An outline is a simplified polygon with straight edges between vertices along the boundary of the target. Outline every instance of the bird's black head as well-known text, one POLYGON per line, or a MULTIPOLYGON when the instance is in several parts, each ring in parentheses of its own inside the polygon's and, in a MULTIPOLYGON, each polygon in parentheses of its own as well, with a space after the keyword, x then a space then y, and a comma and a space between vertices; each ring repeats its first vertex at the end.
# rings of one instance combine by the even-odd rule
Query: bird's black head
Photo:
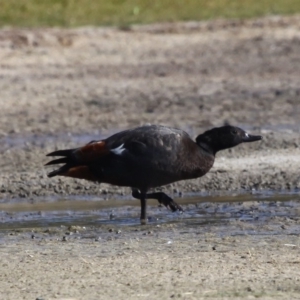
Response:
POLYGON ((219 151, 225 149, 233 147, 241 143, 248 142, 252 142, 257 141, 262 139, 262 136, 251 135, 246 132, 238 127, 228 126, 222 126, 224 127, 214 128, 205 132, 196 138, 196 143, 201 147, 210 152, 214 154, 219 151))

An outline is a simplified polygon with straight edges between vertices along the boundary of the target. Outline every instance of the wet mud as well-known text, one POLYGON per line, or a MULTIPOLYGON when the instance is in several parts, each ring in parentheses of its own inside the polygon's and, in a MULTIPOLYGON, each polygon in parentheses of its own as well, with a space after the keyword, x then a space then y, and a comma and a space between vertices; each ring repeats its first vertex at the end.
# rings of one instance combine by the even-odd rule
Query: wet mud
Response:
POLYGON ((0 168, 0 250, 1 260, 0 287, 2 299, 177 299, 230 298, 299 299, 299 252, 300 126, 300 17, 275 17, 246 21, 225 21, 135 26, 126 32, 116 28, 44 29, 0 29, 0 168), (130 189, 65 178, 48 179, 45 154, 60 148, 72 148, 96 139, 102 139, 117 131, 146 123, 158 123, 183 128, 193 137, 209 128, 229 123, 265 137, 261 142, 241 146, 218 153, 214 167, 207 175, 199 179, 176 183, 159 189, 165 191, 183 206, 184 214, 172 213, 154 201, 149 202, 149 225, 139 226, 139 203, 130 197, 130 189))

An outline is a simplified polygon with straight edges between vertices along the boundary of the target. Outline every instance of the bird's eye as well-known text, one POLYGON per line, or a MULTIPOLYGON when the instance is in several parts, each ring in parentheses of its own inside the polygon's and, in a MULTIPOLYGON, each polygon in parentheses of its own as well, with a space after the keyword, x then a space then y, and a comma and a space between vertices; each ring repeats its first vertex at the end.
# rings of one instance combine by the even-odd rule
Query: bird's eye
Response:
POLYGON ((231 130, 231 132, 234 136, 235 135, 237 134, 237 131, 238 130, 235 129, 231 130))

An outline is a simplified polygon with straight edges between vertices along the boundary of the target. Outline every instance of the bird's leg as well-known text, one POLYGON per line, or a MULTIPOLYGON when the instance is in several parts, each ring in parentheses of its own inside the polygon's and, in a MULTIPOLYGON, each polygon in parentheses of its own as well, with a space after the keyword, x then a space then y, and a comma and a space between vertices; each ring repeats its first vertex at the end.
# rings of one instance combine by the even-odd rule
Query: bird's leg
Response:
POLYGON ((159 203, 162 204, 174 212, 178 210, 181 211, 183 211, 182 207, 178 204, 170 197, 166 194, 162 192, 156 192, 154 193, 148 193, 147 195, 147 199, 154 199, 158 200, 159 203))
MULTIPOLYGON (((159 203, 162 204, 174 212, 178 210, 181 211, 183 211, 182 207, 176 203, 173 199, 164 193, 162 192, 156 192, 154 193, 150 193, 146 194, 146 199, 154 199, 158 200, 159 203)), ((134 189, 132 191, 132 195, 134 198, 141 199, 141 194, 138 190, 134 189)))
POLYGON ((146 225, 147 223, 147 195, 145 191, 143 191, 139 192, 138 190, 134 189, 132 191, 132 196, 135 198, 140 199, 141 205, 141 214, 140 219, 141 225, 146 225))

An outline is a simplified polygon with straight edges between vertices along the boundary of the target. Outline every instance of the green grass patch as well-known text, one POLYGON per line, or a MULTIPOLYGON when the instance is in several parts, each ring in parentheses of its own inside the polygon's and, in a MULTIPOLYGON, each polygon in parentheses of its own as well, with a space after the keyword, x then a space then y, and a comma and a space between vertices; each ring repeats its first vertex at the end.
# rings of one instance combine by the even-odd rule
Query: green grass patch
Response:
POLYGON ((0 26, 18 26, 23 27, 58 26, 68 27, 88 25, 115 25, 120 26, 129 25, 135 23, 147 23, 173 21, 199 20, 203 20, 219 18, 232 18, 236 19, 257 17, 266 15, 289 14, 300 13, 300 0, 0 0, 0 26))

